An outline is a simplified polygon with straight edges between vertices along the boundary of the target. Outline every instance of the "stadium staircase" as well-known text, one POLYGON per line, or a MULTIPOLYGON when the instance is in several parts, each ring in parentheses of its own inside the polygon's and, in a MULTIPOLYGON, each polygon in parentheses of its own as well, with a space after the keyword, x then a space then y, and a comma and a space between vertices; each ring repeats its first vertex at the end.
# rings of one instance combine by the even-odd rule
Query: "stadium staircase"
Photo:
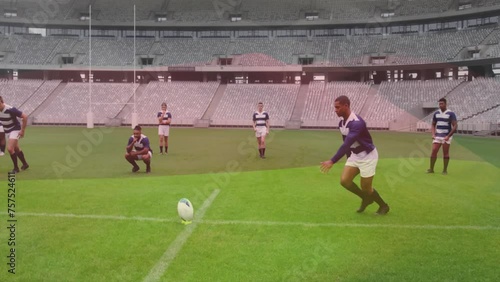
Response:
MULTIPOLYGON (((114 118, 115 119, 121 119, 123 124, 131 124, 131 121, 125 121, 125 118, 129 112, 133 112, 133 106, 134 105, 130 104, 134 102, 134 96, 132 95, 125 106, 122 109, 114 118)), ((137 88, 135 93, 136 99, 137 99, 142 96, 145 91, 146 87, 147 89, 148 84, 140 84, 137 88)), ((139 109, 140 111, 140 106, 139 109)))
POLYGON ((460 121, 464 121, 473 117, 481 114, 496 108, 500 106, 500 104, 496 104, 498 105, 495 105, 491 107, 484 109, 481 111, 476 113, 463 118, 464 119, 460 119, 460 121))
POLYGON ((496 33, 500 28, 496 27, 498 28, 493 29, 484 39, 479 45, 488 45, 488 42, 492 41, 495 38, 496 34, 496 33))
POLYGON ((300 86, 298 94, 292 114, 290 118, 285 124, 285 129, 300 129, 302 124, 301 118, 305 107, 305 102, 306 102, 309 85, 308 84, 304 84, 300 86))
POLYGON ((211 118, 215 112, 221 101, 224 95, 225 91, 227 87, 227 84, 219 84, 219 86, 207 109, 200 120, 195 121, 194 126, 194 127, 201 128, 205 128, 210 126, 210 122, 211 118))
POLYGON ((44 111, 55 99, 61 93, 62 93, 64 88, 66 87, 67 83, 65 83, 61 82, 53 92, 31 113, 31 117, 32 115, 35 119, 35 123, 37 115, 44 111))
POLYGON ((357 113, 362 117, 367 116, 370 106, 372 105, 375 98, 375 95, 378 93, 380 84, 378 85, 372 84, 367 94, 368 96, 364 104, 361 109, 360 113, 357 113))

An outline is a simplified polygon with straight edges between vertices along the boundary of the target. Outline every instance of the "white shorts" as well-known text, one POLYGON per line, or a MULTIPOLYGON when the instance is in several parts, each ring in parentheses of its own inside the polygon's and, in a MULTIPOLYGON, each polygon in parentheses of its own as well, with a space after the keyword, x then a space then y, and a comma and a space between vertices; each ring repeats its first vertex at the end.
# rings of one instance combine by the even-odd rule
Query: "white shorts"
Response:
POLYGON ((16 140, 20 139, 19 132, 21 131, 17 130, 14 130, 16 131, 11 131, 10 133, 6 133, 6 139, 16 139, 16 140))
MULTIPOLYGON (((138 159, 138 160, 142 160, 143 155, 137 155, 138 159)), ((152 158, 152 154, 150 150, 148 153, 150 157, 151 158, 152 158)))
POLYGON ((451 142, 453 138, 453 136, 451 136, 448 141, 443 140, 446 138, 442 137, 436 137, 433 139, 433 143, 442 144, 451 144, 451 142))
POLYGON ((0 125, 0 133, 3 133, 4 132, 4 128, 3 125, 0 125))
POLYGON ((260 126, 256 127, 256 129, 255 134, 257 138, 264 137, 267 135, 267 127, 263 126, 260 126))
POLYGON ((374 176, 376 172, 376 168, 378 161, 378 153, 377 149, 375 149, 368 154, 364 151, 358 154, 351 153, 350 157, 347 160, 345 166, 354 167, 359 168, 361 177, 366 178, 374 176))
POLYGON ((167 137, 169 136, 169 132, 170 126, 168 125, 159 125, 158 130, 158 135, 161 136, 167 136, 167 137))

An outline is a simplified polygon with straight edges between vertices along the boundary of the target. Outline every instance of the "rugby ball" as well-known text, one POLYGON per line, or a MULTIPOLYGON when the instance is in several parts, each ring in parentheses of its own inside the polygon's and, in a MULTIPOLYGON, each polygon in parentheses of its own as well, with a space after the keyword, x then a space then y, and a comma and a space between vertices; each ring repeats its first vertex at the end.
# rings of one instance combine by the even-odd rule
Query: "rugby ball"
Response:
POLYGON ((192 203, 187 199, 185 198, 183 198, 179 200, 177 207, 179 217, 184 221, 190 221, 193 219, 194 215, 194 211, 192 203))

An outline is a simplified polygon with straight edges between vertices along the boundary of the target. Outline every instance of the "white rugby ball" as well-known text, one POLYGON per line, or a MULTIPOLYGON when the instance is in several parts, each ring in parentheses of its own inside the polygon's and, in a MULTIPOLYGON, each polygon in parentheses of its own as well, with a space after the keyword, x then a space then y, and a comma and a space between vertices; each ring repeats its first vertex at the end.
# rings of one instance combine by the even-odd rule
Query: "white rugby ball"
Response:
POLYGON ((194 211, 192 203, 187 199, 185 198, 183 198, 179 200, 177 208, 179 217, 183 220, 186 221, 190 221, 193 219, 194 215, 194 211))

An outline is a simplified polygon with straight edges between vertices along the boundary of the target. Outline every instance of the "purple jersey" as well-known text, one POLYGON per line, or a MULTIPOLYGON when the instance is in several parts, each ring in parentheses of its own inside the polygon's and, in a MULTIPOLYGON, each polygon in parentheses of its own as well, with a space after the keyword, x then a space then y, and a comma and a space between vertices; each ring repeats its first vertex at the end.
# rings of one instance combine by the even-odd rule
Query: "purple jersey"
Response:
MULTIPOLYGON (((172 116, 171 113, 168 111, 167 110, 163 116, 163 113, 162 112, 158 112, 157 114, 157 118, 158 118, 162 117, 162 121, 166 121, 170 118, 171 120, 172 116)), ((163 125, 167 125, 168 127, 168 124, 160 124, 163 125)))
POLYGON ((21 126, 20 123, 17 118, 22 116, 22 112, 20 111, 16 108, 5 104, 3 111, 0 111, 0 119, 1 125, 3 125, 5 133, 9 133, 13 131, 17 131, 21 130, 21 126))
MULTIPOLYGON (((144 149, 144 148, 148 148, 149 151, 152 151, 150 147, 150 143, 148 137, 142 134, 139 140, 140 141, 136 141, 133 146, 136 151, 140 151, 144 149)), ((128 145, 129 145, 133 143, 134 141, 134 137, 133 135, 129 138, 128 145)))
POLYGON ((339 161, 344 155, 350 156, 351 152, 357 154, 363 152, 369 153, 375 149, 372 138, 367 128, 364 120, 359 116, 351 112, 351 114, 347 120, 348 121, 341 120, 339 123, 339 128, 343 137, 344 142, 335 155, 330 159, 335 163, 339 161))

